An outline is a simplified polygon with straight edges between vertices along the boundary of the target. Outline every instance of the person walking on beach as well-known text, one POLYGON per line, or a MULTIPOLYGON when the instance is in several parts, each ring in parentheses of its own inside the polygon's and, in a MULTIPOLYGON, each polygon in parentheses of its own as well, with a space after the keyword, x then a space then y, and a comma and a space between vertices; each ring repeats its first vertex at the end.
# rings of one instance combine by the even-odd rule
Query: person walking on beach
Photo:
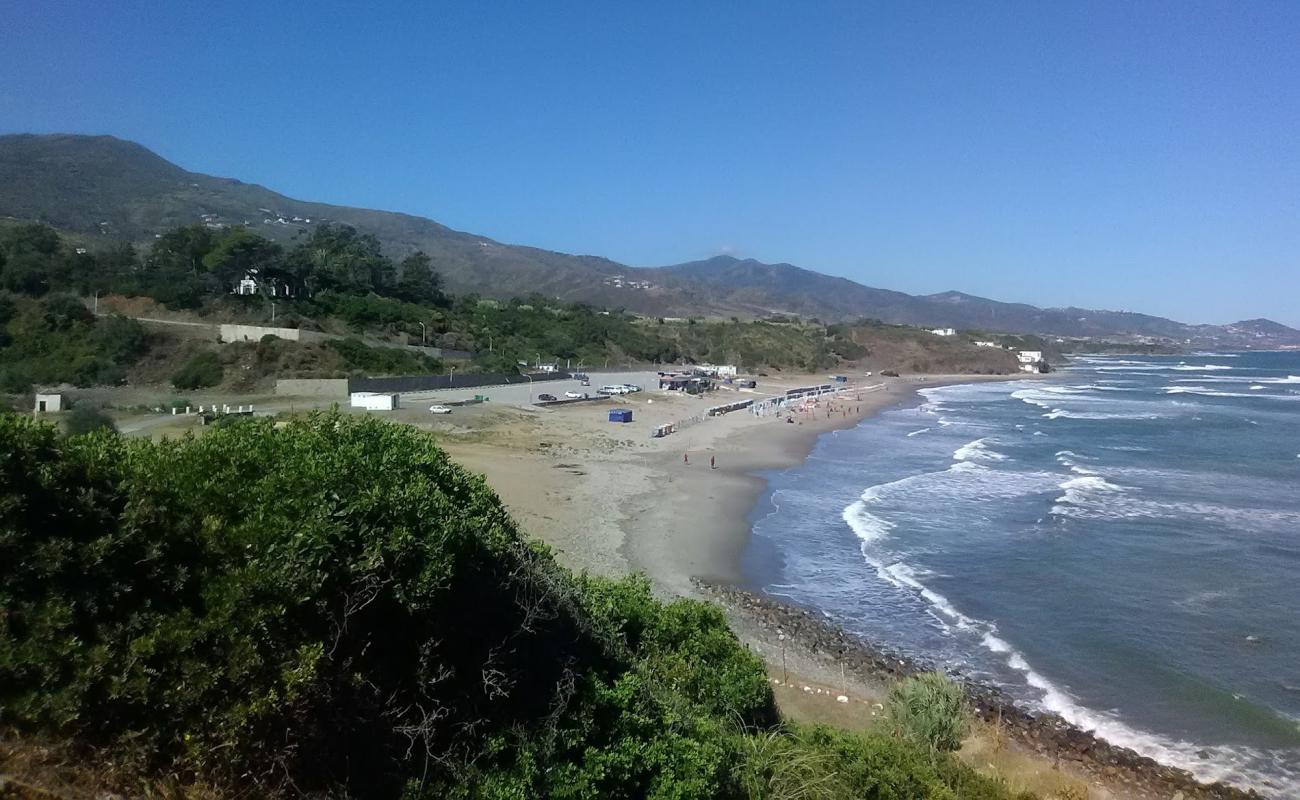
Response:
POLYGON ((688 453, 684 452, 683 457, 683 461, 684 465, 688 465, 689 464, 689 460, 688 453))
POLYGON ((716 469, 715 458, 715 456, 711 455, 710 458, 710 468, 712 469, 716 469))

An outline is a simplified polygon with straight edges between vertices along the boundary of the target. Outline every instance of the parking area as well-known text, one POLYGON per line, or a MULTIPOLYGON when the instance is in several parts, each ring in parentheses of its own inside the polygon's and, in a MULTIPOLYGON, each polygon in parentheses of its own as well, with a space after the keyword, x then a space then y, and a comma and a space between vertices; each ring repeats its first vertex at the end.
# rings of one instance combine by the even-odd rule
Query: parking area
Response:
POLYGON ((595 396, 601 386, 612 384, 635 384, 650 392, 658 388, 658 374, 652 371, 629 371, 625 372, 612 372, 590 373, 590 386, 585 386, 578 380, 555 380, 526 382, 507 385, 469 387, 462 389, 446 389, 424 392, 402 393, 401 402, 408 406, 420 403, 457 403, 483 396, 491 403, 522 406, 536 403, 540 394, 548 394, 563 400, 566 391, 585 392, 595 396))

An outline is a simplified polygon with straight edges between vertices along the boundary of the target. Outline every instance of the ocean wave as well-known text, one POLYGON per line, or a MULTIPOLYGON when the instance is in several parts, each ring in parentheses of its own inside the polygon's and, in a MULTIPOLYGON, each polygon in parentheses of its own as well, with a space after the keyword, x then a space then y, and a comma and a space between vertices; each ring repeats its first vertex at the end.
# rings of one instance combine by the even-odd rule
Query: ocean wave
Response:
POLYGON ((1099 474, 1084 474, 1058 484, 1065 493, 1057 498, 1051 510, 1052 514, 1060 516, 1076 516, 1076 509, 1087 508, 1099 503, 1109 502, 1107 496, 1125 491, 1122 487, 1112 484, 1099 474))
POLYGON ((1288 394, 1259 393, 1267 387, 1257 384, 1250 387, 1255 394, 1239 392, 1222 391, 1199 385, 1181 386, 1168 386, 1163 388, 1164 394, 1190 394, 1213 397, 1246 398, 1266 398, 1284 400, 1291 400, 1300 396, 1288 394))
POLYGON ((933 429, 927 427, 907 433, 906 436, 910 438, 930 431, 933 429))
POLYGON ((1068 468, 1074 473, 1082 475, 1095 475, 1099 473, 1094 469, 1080 465, 1079 460, 1088 460, 1071 450, 1062 450, 1055 453, 1055 458, 1058 463, 1068 468))
POLYGON ((1152 413, 1114 413, 1094 412, 1072 411, 1059 408, 1052 408, 1049 412, 1042 415, 1046 419, 1059 419, 1063 418, 1070 419, 1095 420, 1142 420, 1159 419, 1164 415, 1152 413))
POLYGON ((1007 456, 991 449, 988 444, 990 438, 984 437, 965 444, 953 452, 953 458, 958 461, 981 461, 994 462, 1007 460, 1007 456))
MULTIPOLYGON (((1253 766, 1274 759, 1276 755, 1247 748, 1232 748, 1185 741, 1143 730, 1126 723, 1115 713, 1091 709, 1067 690, 1057 685, 1033 667, 1026 656, 1000 635, 996 624, 968 616, 942 594, 932 589, 919 579, 915 567, 900 561, 876 565, 876 573, 888 583, 919 598, 934 611, 933 617, 974 637, 984 649, 1000 657, 1007 667, 1019 674, 1027 687, 1033 691, 1029 701, 1031 706, 1057 715, 1072 725, 1117 746, 1124 747, 1162 763, 1185 769, 1204 782, 1231 781, 1261 788, 1265 785, 1278 786, 1277 775, 1266 775, 1253 766)), ((1286 780, 1284 788, 1291 788, 1296 782, 1286 780)))
POLYGON ((1232 370, 1237 368, 1231 366, 1207 364, 1203 365, 1189 365, 1182 363, 1174 365, 1145 363, 1138 365, 1097 366, 1092 369, 1104 372, 1119 372, 1133 374, 1140 374, 1158 371, 1202 371, 1207 372, 1232 370))
POLYGON ((1014 399, 1019 400, 1028 404, 1037 406, 1041 408, 1050 409, 1052 406, 1041 393, 1033 389, 1025 389, 1012 392, 1009 396, 1014 399))
POLYGON ((862 499, 851 504, 842 511, 842 519, 854 532, 863 543, 876 541, 888 535, 895 525, 867 511, 867 502, 862 499))

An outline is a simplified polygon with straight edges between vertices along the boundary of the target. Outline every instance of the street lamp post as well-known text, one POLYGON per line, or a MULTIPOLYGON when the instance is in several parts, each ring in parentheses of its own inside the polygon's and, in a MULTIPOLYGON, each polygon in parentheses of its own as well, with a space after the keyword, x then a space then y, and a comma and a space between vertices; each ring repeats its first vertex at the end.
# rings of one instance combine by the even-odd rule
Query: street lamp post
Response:
POLYGON ((421 326, 422 332, 422 346, 427 346, 427 331, 425 323, 421 322, 417 322, 421 326))
POLYGON ((531 404, 533 401, 533 378, 531 374, 525 372, 525 376, 529 382, 529 403, 531 404))

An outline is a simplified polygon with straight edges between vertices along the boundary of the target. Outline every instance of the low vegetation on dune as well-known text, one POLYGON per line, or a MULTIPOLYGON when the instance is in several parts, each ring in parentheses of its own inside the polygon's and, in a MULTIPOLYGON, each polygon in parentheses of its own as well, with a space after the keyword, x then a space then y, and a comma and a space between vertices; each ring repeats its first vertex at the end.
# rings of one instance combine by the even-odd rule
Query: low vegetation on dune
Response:
MULTIPOLYGON (((453 465, 427 434, 375 420, 322 413, 293 421, 247 420, 192 438, 153 443, 99 431, 63 438, 54 428, 10 413, 0 416, 0 639, 0 719, 10 755, 30 741, 95 774, 102 787, 134 794, 447 798, 1005 798, 1007 791, 956 762, 945 750, 888 730, 864 736, 785 724, 777 716, 762 664, 734 638, 718 608, 692 600, 658 601, 645 580, 575 577, 558 566, 544 548, 524 537, 484 482, 453 465)), ((60 769, 28 757, 0 767, 35 783, 60 769)))

